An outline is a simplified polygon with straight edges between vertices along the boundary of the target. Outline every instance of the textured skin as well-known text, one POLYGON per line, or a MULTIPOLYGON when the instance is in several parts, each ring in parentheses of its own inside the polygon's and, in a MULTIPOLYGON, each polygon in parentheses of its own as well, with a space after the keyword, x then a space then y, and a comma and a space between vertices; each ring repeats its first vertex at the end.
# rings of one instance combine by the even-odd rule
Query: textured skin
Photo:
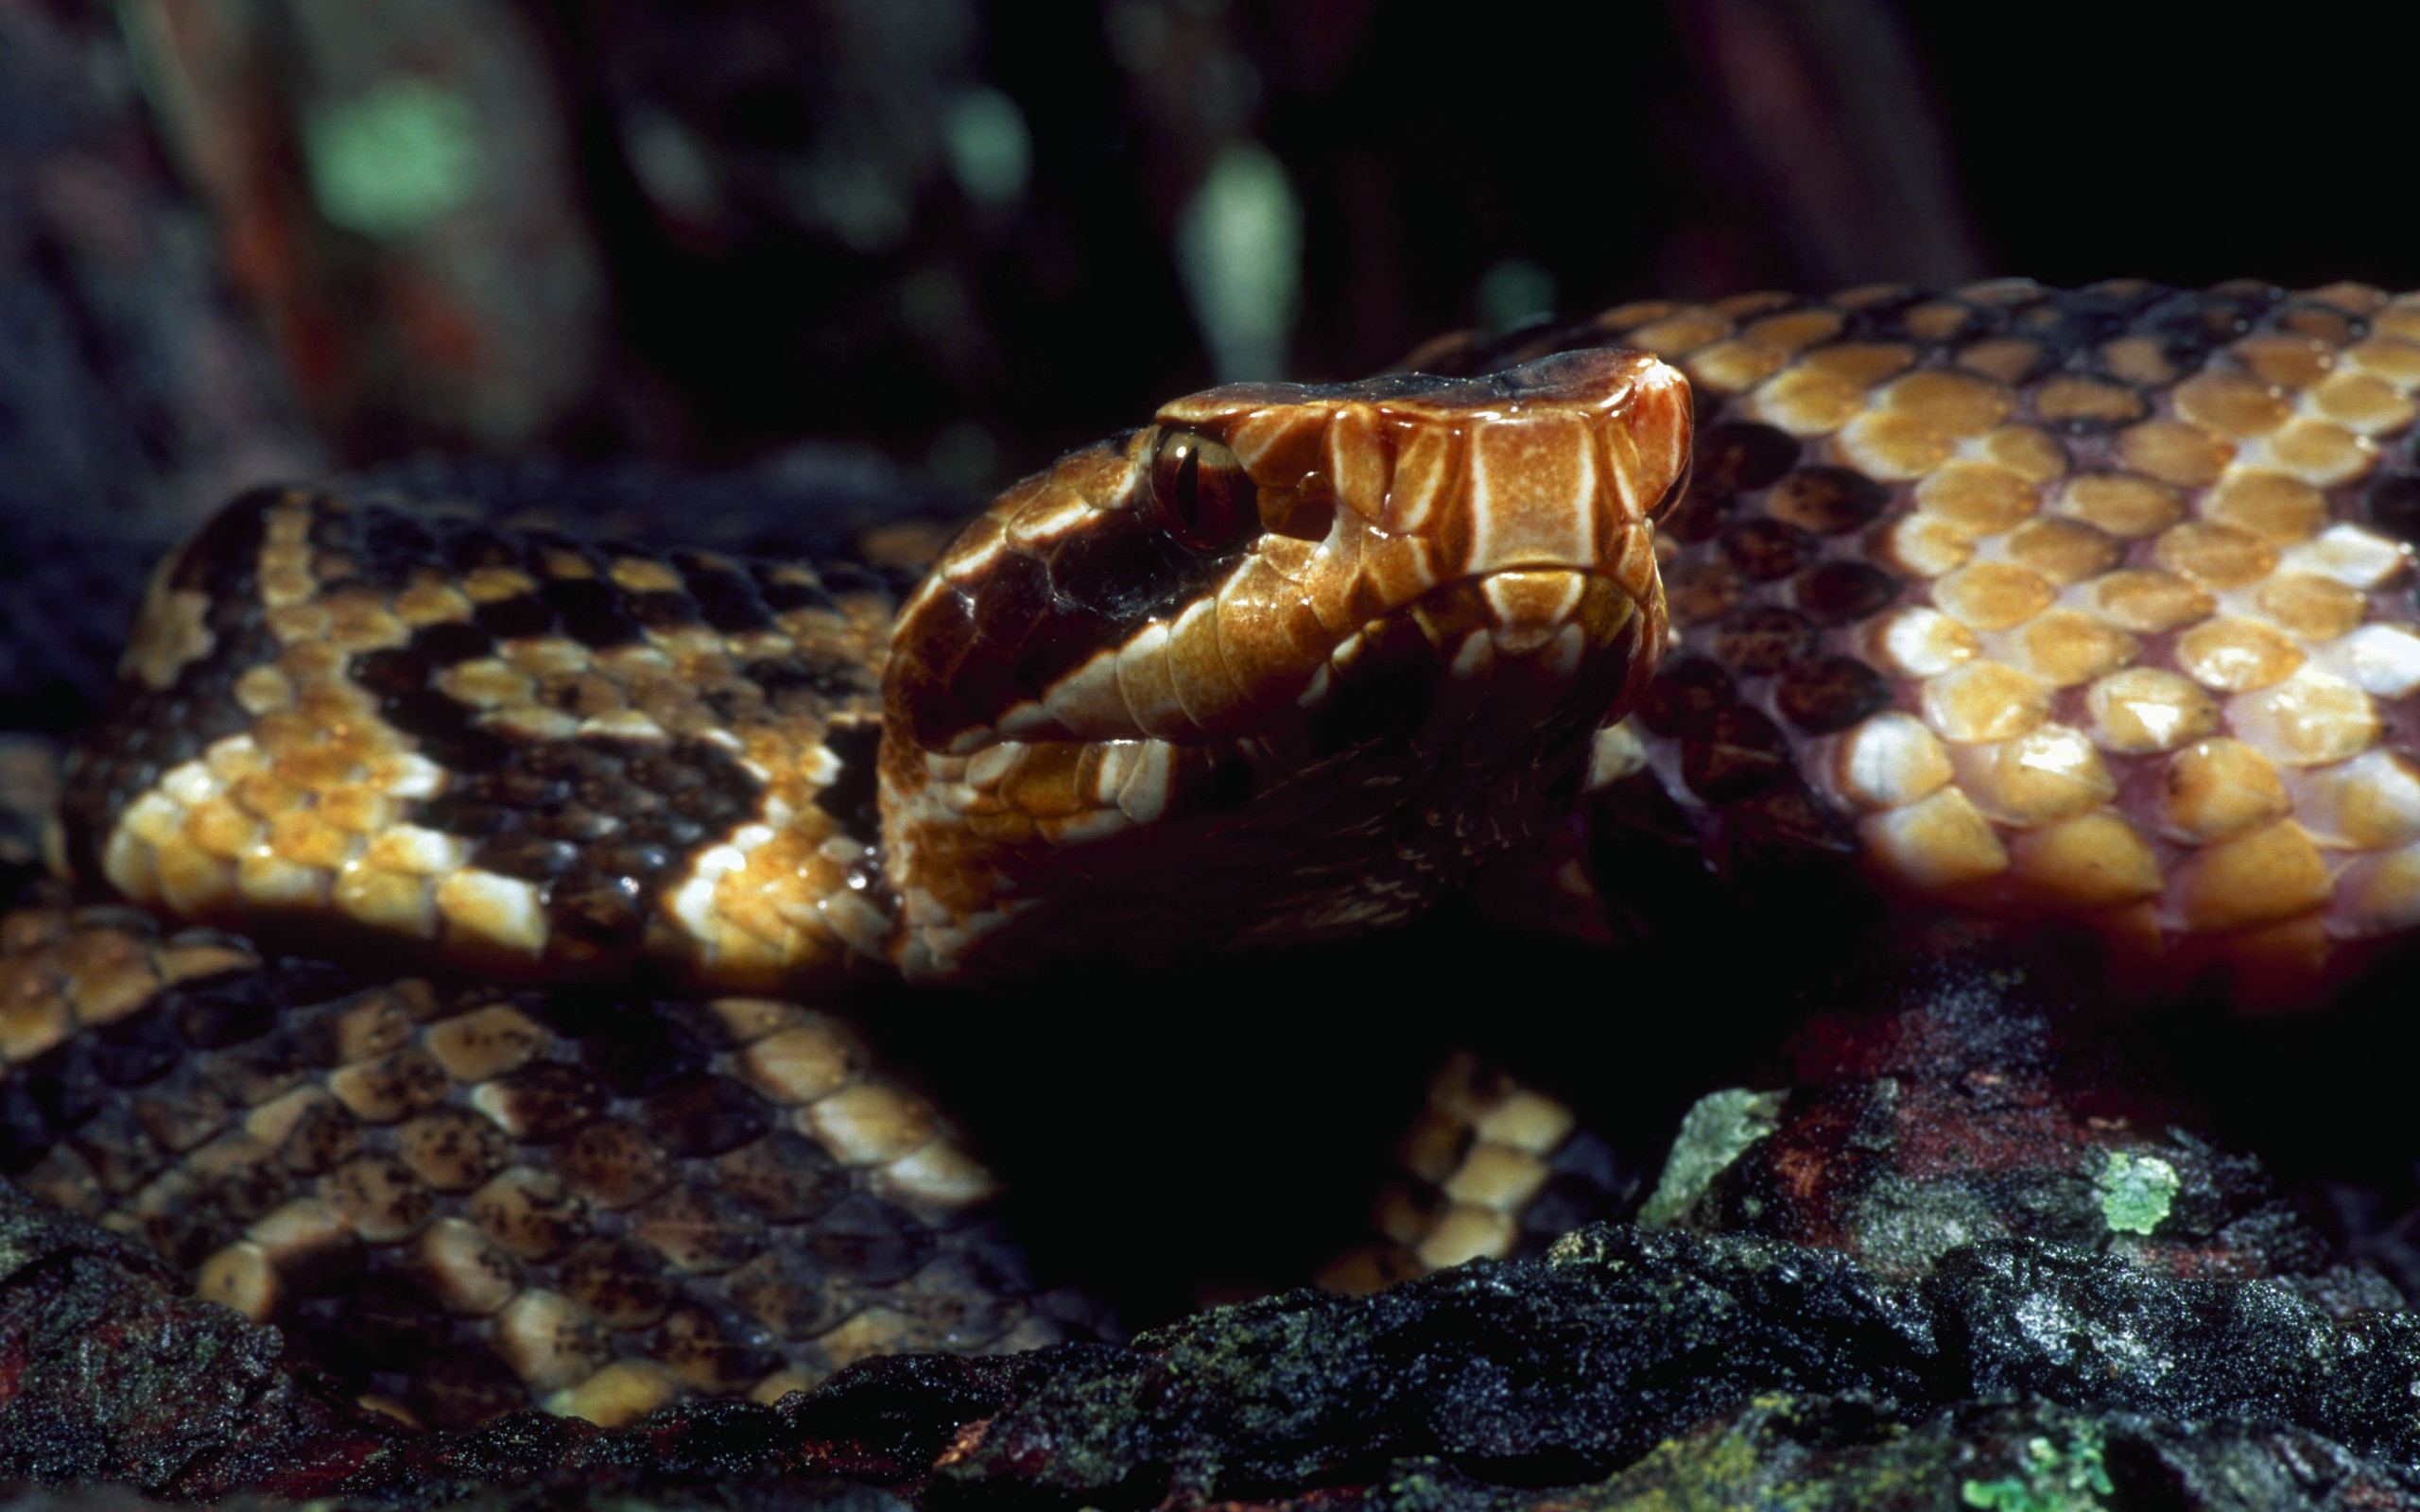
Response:
POLYGON ((229 507, 164 566, 149 590, 112 711, 70 765, 63 811, 70 857, 123 895, 185 918, 339 928, 401 941, 492 974, 613 979, 648 957, 724 985, 762 985, 838 969, 852 944, 878 954, 888 923, 863 902, 873 794, 843 777, 869 774, 890 598, 871 574, 827 586, 811 568, 678 552, 666 559, 545 533, 499 531, 475 519, 424 521, 383 502, 265 490, 229 507))
POLYGON ((927 1103, 877 1072, 855 1036, 830 1014, 765 999, 666 1000, 575 989, 527 990, 356 974, 319 962, 261 957, 243 938, 201 928, 167 933, 133 909, 27 907, 0 919, 0 1164, 28 1191, 137 1237, 193 1278, 198 1294, 284 1328, 302 1357, 375 1400, 425 1423, 463 1426, 527 1404, 612 1423, 689 1393, 774 1398, 867 1354, 905 1349, 1006 1350, 1094 1334, 1097 1318, 1075 1297, 1039 1295, 984 1210, 994 1183, 927 1103))
POLYGON ((1435 347, 1411 360, 1443 370, 1478 370, 1581 343, 1618 339, 1660 353, 1690 374, 1703 415, 1696 482, 1657 540, 1675 637, 1655 687, 1598 749, 1592 783, 1634 790, 1608 812, 1663 811, 1720 858, 1744 848, 1841 854, 1890 892, 2004 917, 2069 917, 2101 933, 2137 981, 2169 990, 2218 967, 2248 996, 2306 1000, 2378 941, 2420 922, 2420 769, 2412 765, 2413 695, 2420 682, 2410 567, 2420 514, 2411 425, 2420 369, 2420 299, 2345 284, 2297 294, 2249 283, 2187 293, 2125 281, 2064 293, 2012 280, 1934 298, 1888 287, 1809 301, 1753 295, 1709 306, 1629 305, 1578 327, 1435 347))
POLYGON ((1408 374, 1329 387, 1236 385, 1164 405, 1155 427, 1081 452, 1009 491, 950 549, 902 611, 889 675, 882 780, 886 869, 904 904, 897 957, 911 974, 944 977, 1120 954, 1153 962, 1193 951, 1330 938, 1406 918, 1511 849, 1536 845, 1563 822, 1588 730, 1643 688, 1665 631, 1649 521, 1674 500, 1689 449, 1685 388, 1672 369, 1635 353, 1591 349, 1463 381, 1408 374), (1217 542, 1176 540, 1153 469, 1173 440, 1226 451, 1227 488, 1257 500, 1217 542))
POLYGON ((1669 504, 1689 453, 1685 387, 1671 369, 1634 353, 1591 350, 1489 378, 1218 389, 1165 407, 1156 425, 1074 455, 1006 494, 959 540, 897 619, 874 582, 825 584, 812 569, 422 521, 380 502, 268 490, 231 507, 166 563, 148 593, 112 713, 70 765, 64 806, 71 864, 135 902, 231 926, 337 928, 487 974, 616 979, 643 961, 711 986, 801 986, 869 958, 943 979, 1101 953, 1104 938, 1141 955, 1322 937, 1408 916, 1496 853, 1552 829, 1567 807, 1588 730, 1641 687, 1664 634, 1648 518, 1669 504), (1217 447, 1217 486, 1245 498, 1214 539, 1179 540, 1153 470, 1171 440, 1217 447))
MULTIPOLYGON (((2420 917, 2420 784, 2407 733, 2420 666, 2408 576, 2420 504, 2411 436, 2420 369, 2420 301, 2357 287, 2050 290, 2005 282, 1933 298, 1894 290, 1623 308, 1582 325, 1439 343, 1409 365, 1450 377, 1210 391, 1007 492, 896 613, 874 579, 415 524, 371 502, 282 493, 239 503, 162 573, 114 713, 68 772, 68 852, 128 897, 182 918, 349 934, 493 978, 625 975, 641 964, 701 983, 796 988, 872 958, 942 977, 1119 951, 1145 957, 1348 933, 1396 919, 1525 847, 1555 863, 1565 816, 1685 834, 1719 868, 1803 855, 1855 870, 1893 897, 2096 928, 2145 982, 2173 984, 2221 965, 2249 991, 2303 995, 2420 917), (1616 346, 1668 358, 1695 386, 1695 473, 1681 492, 1693 420, 1670 369, 1616 346)), ((41 913, 10 925, 38 955, 0 1007, 18 1166, 40 1160, 44 1191, 158 1238, 232 1300, 270 1316, 310 1294, 294 1232, 368 1246, 549 1404, 613 1417, 676 1390, 769 1389, 756 1365, 707 1374, 664 1316, 603 1327, 565 1259, 511 1256, 524 1329, 426 1258, 441 1230, 472 1256, 515 1230, 470 1187, 391 1176, 420 1118, 462 1117, 513 1171, 593 1180, 581 1222, 682 1276, 683 1297, 786 1382, 847 1353, 779 1316, 838 1315, 821 1278, 745 1292, 624 1194, 636 1171, 680 1169, 668 1194, 746 1203, 698 1141, 652 1119, 646 1087, 571 1099, 556 1124, 516 1126, 510 1075, 440 1055, 498 991, 404 993, 287 1082, 244 1081, 210 1044, 173 1077, 222 1086, 219 1110, 129 1165, 74 1096, 100 1038, 167 1011, 70 969, 131 926, 41 913), (293 1151, 270 1108, 309 1093, 343 1106, 388 1185, 293 1151), (582 1142, 627 1128, 621 1162, 582 1161, 582 1142), (254 1205, 195 1206, 234 1171, 254 1205), (599 1349, 532 1347, 549 1318, 599 1349), (389 1089, 397 1056, 440 1067, 389 1089)), ((1520 1245, 1542 1195, 1613 1189, 1553 1102, 1461 1067, 1441 1077, 1379 1223, 1391 1242, 1331 1278, 1351 1286, 1520 1245)), ((904 1093, 873 1096, 920 1138, 850 1143, 806 1053, 770 1068, 716 1009, 649 1005, 630 1021, 687 1026, 703 1106, 769 1107, 758 1135, 938 1234, 966 1232, 986 1183, 904 1093)), ((188 970, 159 959, 147 992, 252 981, 250 959, 188 970)), ((944 1275, 929 1288, 1036 1315, 1013 1287, 944 1275)), ((585 1063, 578 1040, 546 1000, 547 1064, 585 1063)), ((270 1014, 280 1035, 337 1012, 321 998, 270 1014)), ((1595 886, 1614 902, 1634 878, 1600 865, 1595 886)), ((216 935, 141 950, 236 950, 216 935)))

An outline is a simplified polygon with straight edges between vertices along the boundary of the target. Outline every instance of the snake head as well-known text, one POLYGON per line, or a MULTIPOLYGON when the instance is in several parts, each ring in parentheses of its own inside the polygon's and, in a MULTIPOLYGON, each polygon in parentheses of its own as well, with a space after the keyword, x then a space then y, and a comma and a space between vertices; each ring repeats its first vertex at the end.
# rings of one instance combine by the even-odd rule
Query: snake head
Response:
POLYGON ((900 964, 918 975, 1017 968, 1056 956, 1165 954, 1329 936, 1401 917, 1549 820, 1591 730, 1642 690, 1666 639, 1651 523, 1679 493, 1690 456, 1691 395, 1677 371, 1643 353, 1600 350, 1553 356, 1481 378, 1398 374, 1339 386, 1236 385, 1169 403, 1150 426, 1074 454, 1010 490, 951 547, 899 616, 886 676, 882 791, 889 877, 904 906, 900 964))

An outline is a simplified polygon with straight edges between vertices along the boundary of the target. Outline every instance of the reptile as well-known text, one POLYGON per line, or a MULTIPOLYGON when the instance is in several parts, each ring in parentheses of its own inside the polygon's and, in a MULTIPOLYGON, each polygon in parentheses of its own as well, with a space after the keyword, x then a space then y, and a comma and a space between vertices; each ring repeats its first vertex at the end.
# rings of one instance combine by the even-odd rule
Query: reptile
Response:
MULTIPOLYGON (((1470 887, 1583 931, 1636 884, 1607 859, 1646 834, 1723 877, 1817 864, 1875 898, 2096 936, 2120 987, 2164 994, 2217 974, 2246 999, 2314 998, 2420 919, 2420 788, 2407 711, 2420 679, 2410 558, 2420 530, 2420 298, 2365 287, 1994 282, 1935 295, 1897 287, 1626 305, 1587 320, 1440 339, 1376 379, 1210 388, 1007 490, 902 598, 869 573, 511 530, 372 494, 264 489, 232 504, 159 569, 105 716, 68 761, 56 843, 60 867, 120 902, 28 906, 6 920, 0 1017, 7 1168, 34 1192, 149 1240, 216 1299, 302 1331, 376 1297, 415 1346, 355 1374, 395 1412, 458 1422, 522 1402, 616 1421, 685 1393, 775 1395, 879 1349, 1028 1347, 1084 1330, 1080 1306, 1032 1289, 981 1217, 993 1180, 941 1113, 870 1060, 823 995, 870 972, 942 981, 1014 978, 1108 957, 1159 963, 1366 934, 1470 887), (318 966, 294 945, 406 975, 318 966)), ((1360 1285, 1514 1246, 1578 1136, 1556 1100, 1461 1061, 1434 1088, 1374 1246, 1339 1275, 1360 1285)))

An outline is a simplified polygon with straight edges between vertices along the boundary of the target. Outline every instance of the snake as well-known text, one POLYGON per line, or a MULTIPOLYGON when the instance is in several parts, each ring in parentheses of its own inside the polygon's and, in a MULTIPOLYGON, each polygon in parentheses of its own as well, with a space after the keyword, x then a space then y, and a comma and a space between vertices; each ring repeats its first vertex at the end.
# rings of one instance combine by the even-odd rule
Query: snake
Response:
MULTIPOLYGON (((2096 938, 2115 982, 2157 994, 2217 979, 2245 1001, 2315 999, 2420 923, 2420 636, 2411 566, 2420 532, 2420 297, 2364 286, 1995 281, 1936 294, 1898 286, 1627 304, 1588 319, 1440 338, 1381 376, 1337 385, 1238 384, 1201 391, 1006 490, 904 593, 862 567, 648 549, 358 490, 268 487, 231 503, 159 567, 103 717, 68 757, 52 848, 87 897, 36 899, 0 922, 0 1165, 29 1191, 152 1244, 211 1297, 347 1352, 364 1398, 418 1422, 468 1422, 527 1403, 613 1423, 688 1395, 780 1395, 874 1351, 1036 1347, 1098 1327, 1079 1301, 1036 1288, 985 1213, 997 1184, 948 1117, 873 1058, 833 1005, 855 980, 1018 981, 1112 958, 1150 968, 1367 935, 1477 888, 1532 919, 1591 920, 1623 904, 1622 836, 1653 833, 1717 877, 1810 861, 1866 897, 2096 938)), ((1513 1246, 1580 1137, 1557 1100, 1462 1060, 1439 1075, 1372 1246, 1338 1275, 1362 1287, 1513 1246)))

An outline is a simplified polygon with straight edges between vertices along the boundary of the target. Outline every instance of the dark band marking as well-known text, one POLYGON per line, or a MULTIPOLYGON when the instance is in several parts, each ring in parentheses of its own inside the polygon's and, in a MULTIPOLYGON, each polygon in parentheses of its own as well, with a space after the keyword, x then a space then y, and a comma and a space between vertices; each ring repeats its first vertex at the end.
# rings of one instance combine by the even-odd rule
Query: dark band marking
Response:
POLYGON ((831 592, 796 570, 765 564, 754 564, 752 569, 756 588, 766 607, 778 614, 803 610, 828 612, 838 611, 838 604, 831 592))
POLYGON ((475 841, 471 865, 538 885, 551 926, 594 948, 636 950, 645 920, 702 848, 718 842, 759 812, 764 785, 719 745, 683 737, 661 742, 585 736, 574 740, 512 743, 506 762, 490 770, 461 771, 448 792, 410 807, 408 821, 475 841))
POLYGON ((1897 596, 1902 584, 1889 574, 1863 561, 1838 559, 1819 563, 1791 583, 1791 594, 1796 605, 1820 623, 1828 626, 1859 621, 1880 611, 1897 596))
POLYGON ((2371 482, 2362 499, 2365 517, 2382 532, 2406 542, 2420 543, 2420 476, 2410 472, 2390 472, 2371 482))
POLYGON ((640 1105, 639 1120, 666 1153, 679 1157, 712 1157, 761 1137, 772 1127, 774 1108, 735 1081, 694 1070, 655 1089, 640 1105))
POLYGON ((495 647, 493 636, 474 624, 448 621, 423 626, 414 632, 407 648, 433 669, 441 669, 493 654, 495 647))
MULTIPOLYGON (((482 567, 519 569, 539 578, 539 589, 476 606, 473 622, 423 626, 406 645, 355 654, 348 668, 353 681, 376 697, 380 714, 454 777, 444 795, 405 807, 404 820, 472 841, 470 865, 535 885, 553 936, 616 960, 640 949, 646 925, 703 848, 719 843, 760 813, 764 785, 722 745, 690 737, 533 740, 482 725, 482 713, 435 684, 443 669, 496 653, 498 641, 561 633, 595 650, 638 643, 648 628, 703 625, 726 635, 775 630, 774 610, 832 610, 836 601, 804 569, 684 551, 663 559, 680 573, 681 589, 623 590, 611 574, 634 553, 546 532, 502 531, 474 521, 421 521, 389 507, 325 501, 312 525, 315 544, 353 564, 364 584, 397 593, 434 562, 458 575, 482 567), (588 565, 594 576, 564 570, 566 557, 588 565)), ((876 691, 869 667, 837 653, 793 652, 743 663, 737 678, 699 690, 725 727, 736 730, 792 711, 810 717, 876 691)), ((873 838, 871 751, 838 751, 850 787, 833 801, 873 838)), ((226 602, 250 603, 255 596, 250 581, 217 588, 226 602)), ((578 713, 577 678, 546 700, 578 713)), ((256 528, 244 554, 257 556, 256 528)))
POLYGON ((840 824, 844 833, 869 848, 878 845, 880 838, 877 758, 882 731, 876 721, 838 722, 827 730, 823 743, 842 764, 839 779, 818 793, 814 802, 840 824))
MULTIPOLYGON (((540 581, 536 592, 481 603, 473 612, 476 627, 496 640, 561 633, 595 650, 637 643, 648 631, 702 623, 723 635, 777 629, 774 615, 800 610, 834 611, 838 603, 813 575, 798 564, 743 561, 707 553, 677 552, 662 557, 619 541, 590 540, 551 530, 501 528, 478 520, 421 514, 385 503, 327 497, 317 501, 310 537, 316 550, 349 560, 359 582, 389 594, 406 588, 416 573, 433 566, 455 577, 485 567, 521 570, 540 581), (663 560, 682 576, 682 590, 623 590, 611 576, 614 561, 632 558, 663 560), (591 575, 552 573, 550 559, 568 557, 587 565, 591 575)), ((853 576, 851 587, 884 589, 877 580, 858 585, 853 576)))
MULTIPOLYGON (((364 574, 378 581, 399 585, 413 566, 425 563, 439 551, 436 534, 424 523, 401 510, 385 507, 368 507, 359 511, 356 535, 352 544, 357 552, 364 574)), ((314 523, 313 544, 321 549, 346 549, 342 542, 330 540, 337 516, 324 508, 314 523)))
MULTIPOLYGON (((404 644, 354 654, 345 670, 385 721, 451 776, 449 790, 434 800, 405 805, 399 818, 470 840, 473 866, 537 885, 553 936, 614 958, 638 953, 646 925, 702 847, 719 843, 761 812, 764 786, 725 745, 687 736, 535 740, 483 724, 484 713, 438 686, 444 670, 498 653, 498 640, 561 633, 595 650, 640 643, 649 627, 707 623, 725 632, 776 628, 769 598, 790 611, 834 608, 834 600, 804 567, 683 554, 682 591, 626 591, 612 575, 633 553, 549 532, 503 531, 475 520, 421 517, 388 504, 261 490, 228 506, 190 541, 166 570, 169 590, 199 594, 209 649, 179 666, 165 691, 123 679, 112 710, 70 765, 65 806, 72 858, 80 870, 98 875, 101 847, 123 810, 169 769, 251 725, 232 690, 245 670, 276 664, 282 652, 261 598, 260 561, 270 509, 304 503, 319 598, 353 592, 394 596, 424 581, 488 568, 530 573, 538 588, 476 607, 470 621, 421 625, 404 644)), ((839 645, 761 658, 699 690, 728 730, 794 717, 809 730, 877 692, 872 668, 839 645)), ((540 680, 541 700, 578 714, 593 676, 540 680)), ((871 805, 855 785, 838 800, 852 815, 871 805)))
POLYGON ((1735 612, 1715 632, 1712 647, 1720 662, 1751 676, 1777 672, 1806 656, 1814 647, 1818 631, 1803 615, 1776 606, 1757 606, 1735 612))
POLYGON ((1869 715, 1892 705, 1893 695, 1889 681, 1865 662, 1850 657, 1833 656, 1793 666, 1783 673, 1774 694, 1776 708, 1793 724, 1811 734, 1836 733, 1856 725, 1869 715))
POLYGON ((1826 917, 1874 908, 1874 892, 1855 884, 1854 864, 1860 848, 1853 820, 1794 776, 1767 791, 1720 810, 1720 845, 1716 860, 1737 892, 1771 902, 1788 900, 1804 913, 1810 909, 1826 917))
POLYGON ((636 643, 644 637, 641 624, 624 608, 623 597, 611 584, 593 578, 562 578, 545 583, 541 594, 568 637, 595 650, 636 643))
POLYGON ((2129 328, 2118 333, 2152 337, 2169 362, 2187 371, 2199 367, 2217 348, 2250 332, 2255 324, 2282 296, 2282 291, 2273 287, 2235 284, 2200 292, 2154 291, 2161 297, 2146 302, 2145 313, 2129 328))
MULTIPOLYGON (((328 1063, 292 1010, 354 991, 360 978, 332 964, 285 960, 269 967, 197 979, 162 992, 150 1005, 128 1019, 86 1031, 14 1069, 0 1084, 0 1172, 21 1173, 51 1146, 72 1139, 98 1170, 116 1172, 121 1182, 105 1182, 114 1191, 128 1190, 175 1159, 147 1127, 166 1106, 130 1095, 162 1084, 203 1052, 236 1052, 222 1067, 221 1090, 233 1094, 242 1080, 260 1086, 298 1080, 306 1070, 328 1063)), ((239 1226, 258 1211, 230 1214, 239 1226)))
POLYGON ((1711 804, 1734 802, 1767 791, 1795 777, 1794 756, 1788 739, 1773 721, 1758 710, 1739 703, 1714 711, 1682 736, 1682 779, 1692 793, 1711 804))
POLYGON ((444 523, 439 527, 438 555, 456 575, 464 575, 483 567, 526 567, 526 554, 519 544, 502 532, 484 524, 444 523))
POLYGON ((1696 728, 1718 712, 1737 702, 1732 679, 1720 664, 1703 656, 1684 656, 1664 664, 1635 709, 1634 715, 1645 728, 1659 735, 1681 735, 1696 728))
POLYGON ((774 627, 772 615, 753 580, 735 564, 719 558, 685 552, 673 554, 669 559, 681 571, 688 594, 695 600, 700 617, 713 629, 724 634, 751 633, 774 627))
POLYGON ((634 593, 626 595, 623 609, 635 623, 647 630, 673 630, 700 624, 701 619, 697 604, 689 594, 678 591, 664 590, 634 593))
POLYGON ((1773 581, 1792 575, 1815 557, 1819 544, 1810 533, 1782 520, 1767 518, 1751 520, 1725 530, 1719 545, 1725 558, 1746 577, 1756 582, 1773 581))
POLYGON ((873 680, 862 663, 812 658, 796 653, 742 663, 738 672, 764 691, 767 703, 778 707, 785 696, 804 691, 821 700, 838 700, 856 694, 870 694, 875 691, 873 680))
POLYGON ((994 723, 1017 704, 1041 700, 1057 681, 1103 651, 1114 651, 1153 621, 1169 622, 1233 572, 1245 551, 1196 552, 1181 544, 1142 509, 1103 510, 1036 555, 1005 545, 989 569, 978 599, 964 593, 945 593, 928 603, 919 639, 924 654, 899 673, 918 743, 939 749, 966 729, 994 723))
MULTIPOLYGON (((870 565, 846 559, 819 563, 818 576, 828 594, 870 594, 888 599, 904 598, 923 578, 922 569, 870 565)), ((766 602, 776 609, 786 609, 769 592, 766 602)), ((795 593, 802 591, 799 585, 786 585, 785 592, 795 593)), ((768 570, 771 574, 780 574, 784 569, 778 565, 768 570)))
POLYGON ((422 754, 452 772, 466 774, 493 771, 509 759, 513 746, 507 739, 475 725, 477 711, 427 684, 433 669, 427 661, 406 648, 357 653, 348 664, 353 679, 378 697, 379 714, 397 730, 414 738, 422 754))
POLYGON ((536 594, 521 594, 479 604, 474 610, 474 620, 479 628, 496 640, 525 639, 544 635, 554 627, 555 616, 551 608, 536 594))
POLYGON ((1865 475, 1843 468, 1821 466, 1800 469, 1778 478, 1764 506, 1772 515, 1821 535, 1836 535, 1858 528, 1877 518, 1889 505, 1890 490, 1865 475))
POLYGON ((1677 506, 1658 523, 1659 533, 1684 544, 1696 544, 1713 538, 1728 521, 1737 501, 1735 494, 1712 483, 1693 482, 1677 506))
POLYGON ((1801 454, 1798 440, 1773 426, 1756 422, 1732 421, 1715 425, 1699 434, 1695 448, 1696 476, 1703 486, 1728 492, 1753 490, 1772 483, 1786 473, 1801 454))

